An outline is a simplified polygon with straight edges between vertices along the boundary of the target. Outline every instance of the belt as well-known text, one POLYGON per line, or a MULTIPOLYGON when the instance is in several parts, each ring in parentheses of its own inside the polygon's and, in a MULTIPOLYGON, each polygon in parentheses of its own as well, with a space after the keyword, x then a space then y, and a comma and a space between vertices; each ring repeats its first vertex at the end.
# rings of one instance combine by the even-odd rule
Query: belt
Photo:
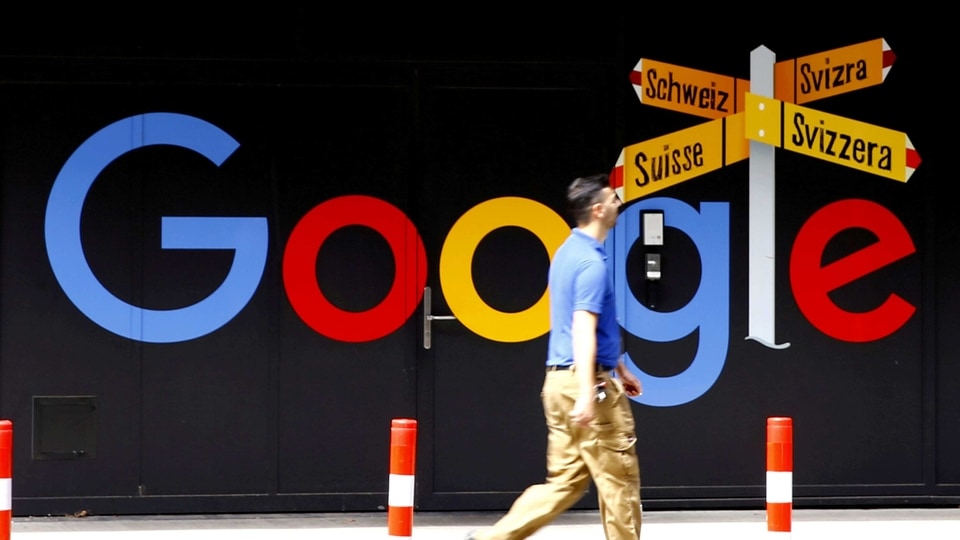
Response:
MULTIPOLYGON (((546 367, 547 372, 571 370, 575 364, 564 364, 562 365, 551 365, 546 367)), ((614 368, 603 366, 599 364, 595 364, 597 374, 598 373, 602 373, 610 371, 614 368)))

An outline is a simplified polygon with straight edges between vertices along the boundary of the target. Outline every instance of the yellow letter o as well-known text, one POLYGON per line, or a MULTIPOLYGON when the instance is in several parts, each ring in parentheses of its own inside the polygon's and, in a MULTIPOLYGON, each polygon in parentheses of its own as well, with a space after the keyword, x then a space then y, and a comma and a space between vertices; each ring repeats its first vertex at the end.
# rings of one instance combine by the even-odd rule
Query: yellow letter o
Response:
POLYGON ((554 253, 570 233, 569 225, 555 212, 541 203, 528 199, 516 197, 504 197, 486 201, 470 209, 450 229, 441 252, 439 274, 442 291, 452 312, 463 325, 480 336, 499 342, 520 342, 540 337, 549 330, 549 302, 546 280, 543 294, 537 302, 523 311, 512 313, 496 310, 483 301, 475 288, 472 273, 473 256, 480 242, 491 232, 501 227, 516 226, 532 232, 543 244, 551 261, 554 253))

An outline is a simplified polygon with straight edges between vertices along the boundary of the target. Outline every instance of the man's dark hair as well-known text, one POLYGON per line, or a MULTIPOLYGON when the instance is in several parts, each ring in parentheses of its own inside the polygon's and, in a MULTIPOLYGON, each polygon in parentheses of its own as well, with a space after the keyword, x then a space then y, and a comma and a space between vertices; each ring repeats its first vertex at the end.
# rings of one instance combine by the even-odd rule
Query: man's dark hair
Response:
POLYGON ((588 176, 577 178, 569 185, 567 192, 567 199, 571 214, 577 225, 589 223, 592 206, 601 200, 603 188, 609 187, 609 174, 595 174, 588 176))

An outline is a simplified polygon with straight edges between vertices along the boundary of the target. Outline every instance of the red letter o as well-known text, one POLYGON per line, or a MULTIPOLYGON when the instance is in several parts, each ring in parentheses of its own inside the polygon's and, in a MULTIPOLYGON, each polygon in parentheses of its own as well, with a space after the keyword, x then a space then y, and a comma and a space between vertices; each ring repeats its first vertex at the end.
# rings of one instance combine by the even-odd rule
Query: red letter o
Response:
POLYGON ((426 280, 426 256, 423 244, 413 224, 399 209, 377 198, 353 195, 340 197, 321 203, 308 212, 295 226, 288 240, 283 257, 283 280, 289 301, 300 318, 315 331, 330 338, 346 342, 365 342, 381 338, 397 330, 412 314, 421 300, 426 280), (320 289, 316 279, 316 263, 321 245, 336 230, 349 225, 359 225, 369 227, 383 236, 394 254, 396 272, 390 291, 380 304, 364 312, 350 312, 338 308, 328 301, 320 289), (411 255, 406 252, 411 249, 415 252, 411 255))

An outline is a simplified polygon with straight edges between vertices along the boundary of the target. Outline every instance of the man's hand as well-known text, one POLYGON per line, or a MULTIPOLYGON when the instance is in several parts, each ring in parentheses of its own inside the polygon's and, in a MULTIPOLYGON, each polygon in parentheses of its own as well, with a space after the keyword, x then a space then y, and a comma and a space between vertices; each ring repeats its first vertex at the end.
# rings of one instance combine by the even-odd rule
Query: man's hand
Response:
POLYGON ((593 395, 582 396, 576 400, 575 404, 571 412, 571 418, 574 423, 581 426, 588 426, 595 416, 594 405, 595 400, 593 395))
POLYGON ((636 377, 628 370, 625 367, 621 361, 617 368, 617 374, 623 385, 625 393, 629 396, 634 397, 642 394, 642 384, 637 377, 636 377))

